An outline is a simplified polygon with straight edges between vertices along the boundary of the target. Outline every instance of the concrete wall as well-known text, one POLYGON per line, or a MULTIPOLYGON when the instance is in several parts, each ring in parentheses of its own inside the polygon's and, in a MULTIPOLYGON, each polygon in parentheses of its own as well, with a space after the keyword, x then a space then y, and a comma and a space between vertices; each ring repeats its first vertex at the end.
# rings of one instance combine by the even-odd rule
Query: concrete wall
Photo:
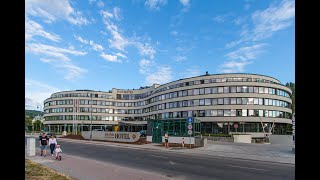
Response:
MULTIPOLYGON (((169 136, 169 138, 168 142, 170 143, 174 143, 181 144, 182 142, 182 138, 184 138, 184 143, 186 144, 190 144, 190 137, 174 137, 170 136, 172 137, 169 136)), ((193 137, 191 137, 191 144, 195 144, 195 138, 193 137)), ((164 136, 162 136, 162 142, 165 142, 164 136)))
MULTIPOLYGON (((104 140, 109 141, 128 142, 136 142, 140 137, 140 133, 138 132, 122 132, 106 131, 108 132, 102 131, 92 131, 92 139, 95 140, 104 140)), ((90 131, 84 131, 80 134, 82 135, 84 139, 90 139, 90 131)))
MULTIPOLYGON (((262 132, 246 132, 242 134, 244 134, 250 134, 252 138, 263 138, 264 137, 264 133, 262 132)), ((229 133, 230 135, 235 134, 241 134, 243 133, 241 132, 231 132, 229 133)))
POLYGON ((234 142, 243 143, 251 143, 251 139, 252 139, 251 135, 247 134, 246 135, 244 134, 242 135, 233 135, 234 141, 234 142))
POLYGON ((148 142, 152 142, 152 136, 147 136, 147 140, 148 142))
POLYGON ((292 145, 293 143, 293 139, 292 135, 270 135, 270 143, 273 144, 279 144, 288 145, 292 145))
POLYGON ((203 136, 207 138, 208 142, 208 143, 212 143, 213 141, 228 142, 234 142, 234 141, 233 137, 222 137, 208 136, 203 136))

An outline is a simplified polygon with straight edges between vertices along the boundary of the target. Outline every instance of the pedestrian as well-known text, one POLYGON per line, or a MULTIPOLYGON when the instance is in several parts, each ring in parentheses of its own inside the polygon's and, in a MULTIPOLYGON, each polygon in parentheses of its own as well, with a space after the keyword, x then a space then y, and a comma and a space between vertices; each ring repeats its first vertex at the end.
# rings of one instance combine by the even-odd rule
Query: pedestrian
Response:
POLYGON ((169 147, 168 143, 169 135, 168 137, 168 132, 166 132, 165 135, 165 147, 169 147))
POLYGON ((54 135, 51 135, 50 139, 49 140, 49 144, 51 152, 51 155, 54 156, 53 153, 57 144, 57 141, 54 135))
POLYGON ((49 143, 48 141, 49 139, 46 135, 46 133, 42 133, 42 136, 40 136, 39 141, 39 143, 41 151, 41 156, 44 156, 45 158, 46 154, 46 147, 47 147, 49 143))

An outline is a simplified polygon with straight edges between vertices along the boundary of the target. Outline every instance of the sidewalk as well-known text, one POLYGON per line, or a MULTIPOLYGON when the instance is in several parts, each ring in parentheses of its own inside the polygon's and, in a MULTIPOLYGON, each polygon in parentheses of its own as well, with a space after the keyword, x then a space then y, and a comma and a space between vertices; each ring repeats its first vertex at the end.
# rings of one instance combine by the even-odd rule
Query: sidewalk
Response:
POLYGON ((119 147, 119 146, 132 149, 146 149, 158 151, 174 152, 178 153, 198 155, 207 155, 223 157, 228 158, 242 159, 249 160, 261 161, 292 164, 295 164, 295 155, 292 151, 292 147, 280 145, 264 144, 256 144, 238 143, 218 142, 214 142, 214 144, 207 144, 207 146, 193 149, 169 148, 165 148, 154 143, 141 145, 127 144, 108 142, 95 141, 79 140, 59 138, 60 141, 67 141, 77 143, 93 144, 98 145, 108 146, 119 147))
POLYGON ((61 162, 56 160, 50 155, 45 157, 41 157, 39 148, 37 148, 36 156, 28 156, 25 153, 25 158, 40 164, 76 179, 81 180, 106 180, 104 179, 113 180, 170 180, 171 178, 165 176, 150 172, 120 166, 112 164, 74 156, 63 154, 61 162))

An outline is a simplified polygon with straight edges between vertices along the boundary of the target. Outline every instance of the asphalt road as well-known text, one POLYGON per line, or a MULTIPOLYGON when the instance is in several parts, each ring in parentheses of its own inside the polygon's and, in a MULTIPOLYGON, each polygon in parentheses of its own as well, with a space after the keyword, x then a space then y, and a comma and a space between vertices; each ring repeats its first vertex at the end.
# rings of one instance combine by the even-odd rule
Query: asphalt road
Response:
POLYGON ((274 180, 279 179, 284 180, 291 179, 295 179, 295 169, 294 165, 275 163, 236 159, 216 157, 213 156, 181 154, 181 153, 146 150, 129 149, 127 148, 106 146, 87 144, 83 144, 70 142, 60 141, 61 147, 63 150, 63 154, 67 154, 91 159, 137 169, 154 172, 178 179, 203 180, 213 180, 217 179, 230 180, 238 179, 255 180, 274 180))

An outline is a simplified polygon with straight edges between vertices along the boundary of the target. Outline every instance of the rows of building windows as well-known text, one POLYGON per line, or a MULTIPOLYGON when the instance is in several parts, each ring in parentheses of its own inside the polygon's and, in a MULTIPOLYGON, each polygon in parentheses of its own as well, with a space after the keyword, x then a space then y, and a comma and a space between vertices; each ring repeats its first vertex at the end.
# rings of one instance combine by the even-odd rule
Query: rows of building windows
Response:
MULTIPOLYGON (((160 113, 148 116, 144 119, 161 119, 173 118, 200 117, 226 117, 230 116, 239 117, 258 117, 281 118, 285 118, 290 119, 291 117, 291 113, 286 112, 269 110, 253 109, 216 109, 212 110, 202 110, 184 111, 170 112, 160 113)), ((112 116, 92 116, 92 120, 101 120, 116 121, 124 119, 124 117, 112 116)), ((47 120, 72 120, 74 116, 70 115, 61 115, 59 116, 48 116, 44 118, 47 120)), ((77 119, 80 120, 90 120, 91 115, 79 115, 77 119)))
POLYGON ((200 117, 224 117, 231 116, 246 117, 250 116, 255 117, 260 117, 281 118, 285 118, 290 119, 291 117, 291 113, 279 111, 255 109, 217 109, 213 110, 200 110, 186 111, 170 112, 160 113, 148 116, 147 115, 147 119, 154 119, 173 118, 200 117))
MULTIPOLYGON (((242 98, 236 97, 238 98, 216 98, 200 99, 186 100, 160 104, 152 106, 147 108, 142 109, 123 109, 97 108, 92 108, 92 113, 108 113, 113 114, 111 113, 120 114, 137 114, 146 113, 159 110, 166 109, 185 107, 199 106, 218 105, 258 105, 275 106, 288 108, 292 107, 290 103, 281 100, 262 98, 242 98)), ((54 108, 46 109, 44 113, 54 113, 69 112, 73 112, 73 108, 71 106, 66 108, 54 108)), ((79 112, 91 112, 91 107, 79 107, 79 112)), ((80 100, 83 101, 91 101, 89 100, 80 100)))
POLYGON ((231 93, 260 93, 276 95, 287 97, 289 98, 290 96, 288 92, 279 89, 264 87, 243 86, 226 86, 222 87, 210 87, 206 88, 192 89, 180 91, 173 92, 160 95, 147 100, 147 104, 149 104, 153 102, 179 97, 189 96, 207 94, 231 93))
POLYGON ((56 98, 71 97, 90 97, 97 98, 112 99, 113 97, 112 95, 106 94, 99 94, 93 93, 95 94, 89 93, 69 93, 65 94, 55 94, 50 97, 52 98, 56 98))
MULTIPOLYGON (((80 99, 79 104, 84 105, 88 105, 92 103, 94 105, 112 106, 123 107, 134 107, 147 105, 151 103, 167 99, 188 96, 207 94, 228 93, 261 93, 290 97, 289 95, 290 94, 285 91, 279 89, 264 87, 242 86, 226 86, 224 87, 212 87, 196 89, 192 89, 168 93, 157 96, 154 97, 145 101, 133 102, 120 102, 102 101, 92 100, 94 101, 88 100, 81 100, 80 99)), ((45 107, 49 106, 60 105, 72 105, 74 100, 70 99, 68 100, 62 100, 46 102, 45 107)))
POLYGON ((280 83, 273 81, 268 80, 259 78, 241 78, 233 77, 230 77, 226 78, 216 78, 200 80, 191 81, 187 82, 179 83, 164 87, 160 89, 158 89, 154 92, 156 93, 164 91, 171 89, 188 86, 190 86, 202 84, 216 83, 231 82, 254 82, 267 83, 276 84, 280 84, 280 83))

